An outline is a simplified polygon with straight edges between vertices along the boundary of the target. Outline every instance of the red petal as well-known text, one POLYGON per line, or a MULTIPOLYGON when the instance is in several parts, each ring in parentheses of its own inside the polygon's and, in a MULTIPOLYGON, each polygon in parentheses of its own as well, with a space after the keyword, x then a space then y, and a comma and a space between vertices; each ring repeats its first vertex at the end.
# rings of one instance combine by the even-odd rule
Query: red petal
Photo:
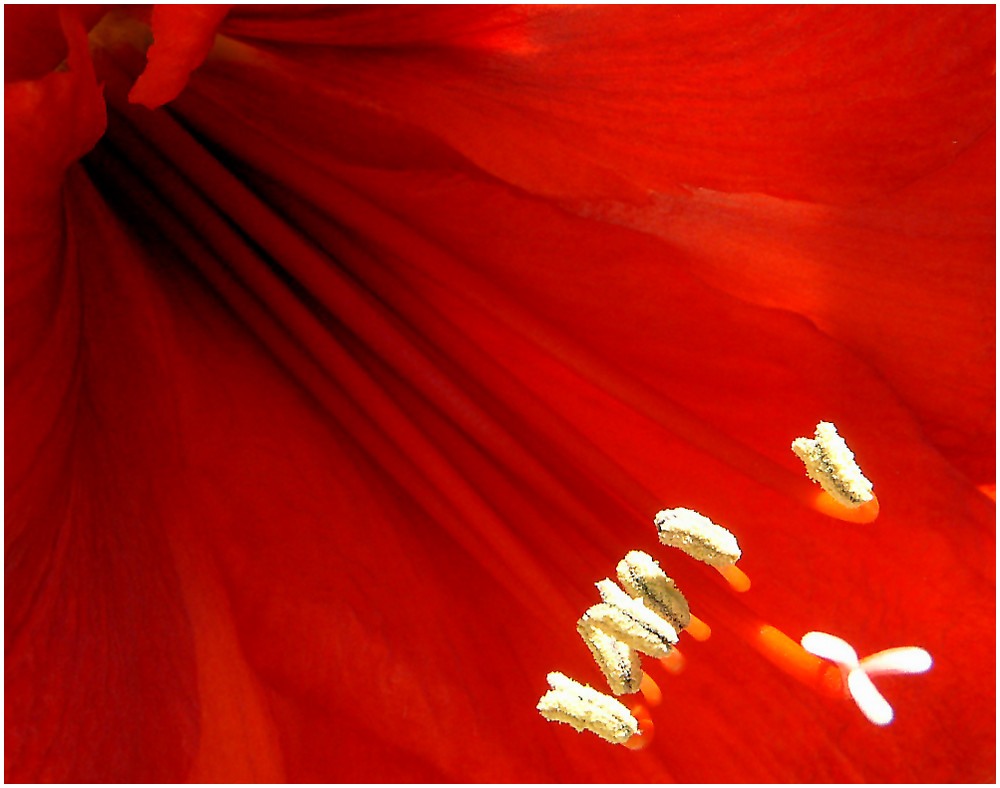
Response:
MULTIPOLYGON (((88 252, 83 296, 57 312, 61 336, 84 317, 89 377, 69 395, 62 438, 34 467, 44 480, 7 506, 20 519, 34 510, 42 525, 25 530, 22 543, 50 573, 36 587, 78 577, 76 598, 108 620, 38 649, 43 668, 21 669, 8 682, 19 698, 33 698, 47 675, 103 689, 111 665, 122 680, 85 710, 62 685, 36 703, 42 735, 63 745, 56 759, 39 763, 33 750, 8 748, 27 776, 194 779, 576 781, 974 780, 992 773, 991 700, 979 685, 992 674, 993 649, 981 632, 992 624, 991 516, 978 493, 928 446, 892 390, 862 362, 794 315, 734 299, 691 276, 689 256, 656 238, 565 213, 492 180, 425 132, 406 146, 413 129, 345 100, 304 103, 324 82, 291 83, 253 65, 257 56, 225 43, 174 106, 184 123, 125 104, 129 79, 109 75, 114 112, 109 135, 86 166, 147 251, 137 255, 83 185, 74 183, 71 225, 88 252), (714 631, 709 642, 690 645, 683 676, 662 680, 670 705, 648 750, 633 753, 543 722, 534 710, 547 670, 559 669, 597 686, 601 679, 572 626, 623 552, 635 546, 659 555, 714 631), (928 647, 940 667, 914 683, 885 686, 900 719, 887 736, 779 672, 752 648, 752 624, 761 617, 796 636, 814 627, 844 635, 864 653, 910 642, 928 647), (843 526, 801 505, 812 491, 787 446, 820 418, 836 419, 877 487, 883 514, 872 526, 843 526), (656 547, 650 517, 661 504, 700 507, 739 535, 754 590, 735 599, 715 574, 656 547), (132 550, 109 565, 83 551, 69 574, 45 541, 51 519, 38 502, 71 484, 80 491, 71 510, 82 534, 119 536, 132 550), (123 587, 138 608, 168 612, 167 625, 143 628, 114 614, 123 587), (133 756, 82 770, 80 749, 121 749, 123 728, 133 756), (57 659, 82 640, 89 659, 72 675, 57 659), (58 463, 63 456, 92 460, 93 472, 58 463), (150 644, 151 658, 131 660, 133 643, 150 644), (112 716, 123 724, 85 727, 112 716)), ((29 571, 9 573, 9 605, 30 606, 29 571)), ((37 612, 38 629, 64 634, 65 604, 37 612)), ((13 665, 30 664, 32 638, 15 647, 13 665)), ((23 699, 7 731, 30 730, 23 699)), ((52 367, 66 376, 76 357, 55 354, 52 367)), ((17 410, 43 422, 28 402, 17 410)))
POLYGON ((738 298, 803 314, 881 373, 918 417, 930 441, 977 484, 995 481, 995 386, 994 355, 995 247, 994 136, 990 131, 942 168, 887 196, 853 207, 822 207, 754 195, 727 195, 700 190, 690 198, 665 197, 643 208, 617 204, 589 212, 654 234, 690 255, 689 269, 706 281, 738 298))
POLYGON ((104 131, 105 115, 101 89, 97 84, 88 52, 86 32, 80 20, 64 10, 61 17, 62 29, 69 44, 68 73, 53 73, 36 82, 14 82, 5 84, 5 138, 11 150, 17 150, 18 156, 5 156, 6 173, 5 192, 15 221, 21 222, 20 211, 37 211, 41 202, 54 203, 65 170, 93 147, 104 131))
MULTIPOLYGON (((66 37, 60 23, 60 7, 55 4, 36 5, 28 4, 4 5, 4 81, 10 82, 40 78, 48 74, 66 58, 69 50, 66 37)), ((75 5, 72 13, 83 21, 84 27, 89 28, 105 13, 107 5, 75 5)))
POLYGON ((311 12, 307 20, 259 15, 227 20, 224 30, 294 59, 278 61, 292 80, 323 79, 325 91, 373 107, 438 134, 481 167, 521 187, 558 197, 616 196, 638 201, 650 190, 672 192, 691 186, 835 202, 853 201, 892 191, 943 165, 988 129, 993 120, 994 10, 990 6, 937 8, 763 7, 584 6, 541 9, 522 16, 492 9, 470 11, 368 8, 311 12), (463 36, 486 28, 503 31, 515 46, 485 50, 467 47, 463 36))
POLYGON ((152 29, 154 42, 147 52, 148 66, 136 81, 129 95, 131 101, 152 109, 172 101, 184 88, 191 73, 204 61, 212 47, 217 26, 229 11, 231 5, 155 5, 152 14, 152 29))

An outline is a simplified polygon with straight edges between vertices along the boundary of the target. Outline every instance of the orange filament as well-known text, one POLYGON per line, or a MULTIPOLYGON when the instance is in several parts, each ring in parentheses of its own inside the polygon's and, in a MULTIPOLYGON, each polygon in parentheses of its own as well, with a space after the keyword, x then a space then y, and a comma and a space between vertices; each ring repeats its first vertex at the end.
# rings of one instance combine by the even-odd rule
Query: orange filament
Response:
POLYGON ((678 649, 672 648, 670 652, 664 657, 659 660, 663 667, 670 673, 676 675, 680 673, 684 669, 685 663, 685 659, 678 649))
POLYGON ((839 697, 843 695, 843 681, 840 671, 835 665, 808 652, 792 639, 776 628, 767 624, 759 624, 751 643, 761 654, 778 667, 796 679, 822 692, 839 697))
POLYGON ((977 489, 982 493, 991 499, 995 502, 996 500, 996 484, 984 484, 978 486, 977 489))
POLYGON ((639 689, 647 703, 652 707, 658 706, 662 701, 662 692, 656 683, 648 674, 644 674, 641 681, 639 689))
POLYGON ((639 725, 639 731, 626 742, 624 746, 632 750, 637 751, 645 749, 652 741, 655 727, 647 709, 641 705, 636 705, 631 710, 639 725))
POLYGON ((844 521, 856 523, 871 523, 878 517, 879 511, 878 498, 873 496, 872 500, 857 507, 848 507, 838 501, 826 491, 821 491, 816 494, 811 506, 818 512, 844 521))
POLYGON ((711 629, 708 624, 691 614, 689 624, 685 630, 697 641, 707 641, 711 635, 711 629))
POLYGON ((734 564, 716 567, 717 570, 729 584, 733 590, 741 593, 747 591, 751 586, 751 582, 748 576, 734 564))

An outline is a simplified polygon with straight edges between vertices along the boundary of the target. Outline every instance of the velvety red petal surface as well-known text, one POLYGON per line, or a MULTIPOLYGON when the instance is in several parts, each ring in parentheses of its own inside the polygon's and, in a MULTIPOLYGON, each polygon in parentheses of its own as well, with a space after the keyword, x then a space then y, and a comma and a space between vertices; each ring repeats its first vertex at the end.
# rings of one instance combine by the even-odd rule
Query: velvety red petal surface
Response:
POLYGON ((946 165, 904 187, 852 206, 815 205, 760 195, 731 195, 701 189, 690 198, 662 197, 643 207, 619 203, 587 206, 585 212, 656 234, 690 255, 689 270, 720 289, 754 303, 799 312, 878 370, 918 419, 928 440, 973 481, 984 485, 995 480, 995 268, 984 263, 995 254, 995 191, 990 179, 995 170, 995 130, 991 124, 983 135, 946 165))
POLYGON ((480 166, 521 187, 562 198, 576 211, 652 231, 690 252, 695 273, 738 297, 804 314, 879 370, 917 415, 930 440, 979 484, 995 477, 993 267, 982 264, 994 247, 994 115, 995 11, 990 7, 941 7, 914 14, 912 9, 782 8, 625 9, 590 6, 513 12, 507 9, 310 9, 290 18, 240 11, 227 20, 225 29, 277 54, 267 65, 337 101, 347 97, 433 132, 480 166), (956 334, 970 339, 956 349, 956 334))
POLYGON ((882 7, 860 14, 850 7, 731 7, 669 8, 642 6, 535 7, 528 11, 444 7, 435 9, 311 8, 290 16, 238 10, 223 28, 275 53, 289 74, 321 76, 327 92, 351 97, 430 130, 484 168, 530 190, 576 199, 583 193, 668 191, 691 186, 841 202, 867 197, 903 185, 954 158, 982 133, 993 117, 994 9, 953 5, 916 13, 906 6, 882 7))
POLYGON ((147 65, 130 92, 130 101, 152 109, 160 106, 176 98, 186 85, 191 72, 204 61, 212 47, 217 26, 229 11, 229 5, 198 5, 176 4, 155 6, 151 15, 151 30, 154 42, 147 51, 147 65))
MULTIPOLYGON (((98 31, 97 63, 109 105, 108 133, 54 189, 69 160, 34 168, 39 197, 13 216, 8 202, 7 758, 9 780, 293 780, 293 781, 988 781, 994 772, 992 505, 923 433, 926 419, 911 402, 948 423, 949 386, 908 394, 912 360, 886 375, 846 287, 777 290, 783 302, 725 279, 732 248, 705 229, 732 226, 733 205, 770 208, 806 245, 854 249, 875 216, 886 252, 902 256, 891 230, 929 210, 931 200, 893 204, 887 192, 945 161, 935 142, 900 150, 902 143, 982 122, 976 55, 984 45, 935 49, 954 61, 954 78, 877 81, 876 58, 859 46, 859 64, 832 56, 846 46, 846 22, 837 10, 712 10, 661 20, 645 11, 363 10, 274 20, 267 9, 227 21, 225 38, 167 110, 141 109, 126 101, 143 56, 98 31), (659 558, 715 633, 705 644, 685 639, 688 669, 676 678, 656 673, 666 704, 653 712, 656 735, 642 752, 618 748, 538 717, 545 672, 559 670, 598 687, 604 682, 574 630, 575 620, 597 597, 593 584, 639 547, 659 558), (899 719, 888 729, 871 728, 850 702, 818 695, 759 654, 752 635, 760 620, 795 637, 816 628, 846 637, 862 654, 897 645, 922 645, 936 657, 927 676, 879 680, 899 719), (805 506, 813 490, 787 445, 822 419, 835 420, 875 483, 883 514, 873 525, 836 522, 805 506), (754 588, 734 596, 714 572, 656 545, 651 517, 658 507, 691 506, 727 525, 739 538, 754 588), (649 142, 649 125, 634 124, 636 144, 615 150, 609 120, 668 55, 645 60, 639 44, 676 27, 666 51, 692 82, 656 103, 692 126, 649 142), (606 202, 691 183, 711 189, 764 190, 778 198, 882 196, 825 214, 786 215, 791 204, 701 191, 684 198, 682 223, 671 235, 606 202), (855 134, 835 177, 823 177, 823 135, 804 136, 807 102, 786 63, 810 75, 844 63, 841 73, 811 86, 809 106, 855 134), (763 119, 802 167, 711 136, 717 111, 763 119), (920 115, 914 128, 889 122, 886 143, 843 82, 877 85, 906 111, 934 105, 952 120, 920 115), (590 99, 583 102, 569 81, 590 47, 590 99), (746 91, 720 94, 727 68, 742 71, 746 91), (793 293, 828 293, 835 305, 799 307, 793 293), (759 43, 774 39, 791 60, 773 62, 759 43), (527 188, 568 200, 562 207, 527 193, 527 188), (619 62, 609 53, 627 45, 635 59, 619 62)), ((876 37, 889 63, 976 26, 967 17, 873 9, 868 19, 910 25, 899 43, 876 37)), ((62 118, 92 118, 95 85, 81 62, 41 87, 62 118)), ((94 143, 94 123, 57 125, 27 108, 8 117, 33 119, 51 135, 43 149, 80 153, 94 143)), ((947 312, 927 327, 947 334, 958 358, 973 360, 983 335, 947 312)), ((958 419, 956 455, 985 462, 976 427, 983 418, 958 419)), ((983 280, 977 238, 957 252, 963 286, 983 280)), ((777 271, 795 270, 780 247, 759 243, 777 271)), ((954 227, 980 227, 942 218, 942 248, 954 227)))
MULTIPOLYGON (((66 59, 69 51, 67 40, 60 23, 58 5, 17 4, 4 6, 4 83, 44 77, 66 59)), ((88 29, 106 13, 108 6, 82 4, 74 7, 74 14, 88 29)))

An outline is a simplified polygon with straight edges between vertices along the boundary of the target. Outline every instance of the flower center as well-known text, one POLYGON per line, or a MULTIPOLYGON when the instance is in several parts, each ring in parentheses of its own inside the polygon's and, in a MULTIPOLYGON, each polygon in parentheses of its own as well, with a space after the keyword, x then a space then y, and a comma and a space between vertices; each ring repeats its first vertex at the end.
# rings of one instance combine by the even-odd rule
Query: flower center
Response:
MULTIPOLYGON (((697 640, 707 640, 712 630, 692 614, 686 598, 652 557, 640 551, 630 551, 616 566, 620 587, 608 578, 596 583, 603 602, 590 607, 578 623, 578 629, 615 695, 641 693, 649 706, 658 706, 663 697, 656 682, 642 671, 639 653, 655 658, 673 675, 683 670, 684 660, 677 648, 678 632, 687 631, 697 640)), ((923 649, 908 647, 886 650, 859 661, 851 645, 832 635, 812 631, 802 638, 801 645, 775 627, 740 615, 736 619, 740 635, 775 666, 821 693, 838 697, 851 696, 870 723, 884 726, 893 720, 893 711, 869 678, 882 673, 920 673, 930 668, 932 658, 923 649)), ((589 729, 609 741, 644 750, 653 738, 653 719, 645 704, 634 703, 631 710, 609 697, 558 674, 549 674, 552 690, 539 701, 538 710, 549 720, 568 722, 578 730, 589 729), (552 675, 561 677, 552 684, 552 675)), ((823 504, 835 518, 869 523, 879 511, 872 489, 834 425, 820 421, 814 439, 799 438, 791 447, 806 465, 808 476, 823 487, 823 504)), ((750 589, 750 580, 735 564, 742 554, 734 534, 694 510, 679 508, 657 512, 654 521, 661 542, 719 570, 733 592, 742 593, 750 589)))

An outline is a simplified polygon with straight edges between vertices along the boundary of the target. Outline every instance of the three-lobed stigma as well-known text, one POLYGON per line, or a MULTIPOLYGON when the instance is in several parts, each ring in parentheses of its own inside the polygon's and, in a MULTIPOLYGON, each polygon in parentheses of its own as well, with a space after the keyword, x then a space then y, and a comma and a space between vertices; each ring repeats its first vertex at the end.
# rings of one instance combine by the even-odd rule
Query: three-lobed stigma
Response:
POLYGON ((814 631, 802 636, 801 645, 806 651, 836 664, 844 675, 848 692, 866 718, 875 725, 884 726, 892 722, 894 715, 892 708, 870 680, 872 675, 905 674, 917 674, 925 672, 932 667, 932 658, 926 650, 916 647, 899 647, 881 651, 859 660, 856 652, 845 640, 833 635, 814 631))

